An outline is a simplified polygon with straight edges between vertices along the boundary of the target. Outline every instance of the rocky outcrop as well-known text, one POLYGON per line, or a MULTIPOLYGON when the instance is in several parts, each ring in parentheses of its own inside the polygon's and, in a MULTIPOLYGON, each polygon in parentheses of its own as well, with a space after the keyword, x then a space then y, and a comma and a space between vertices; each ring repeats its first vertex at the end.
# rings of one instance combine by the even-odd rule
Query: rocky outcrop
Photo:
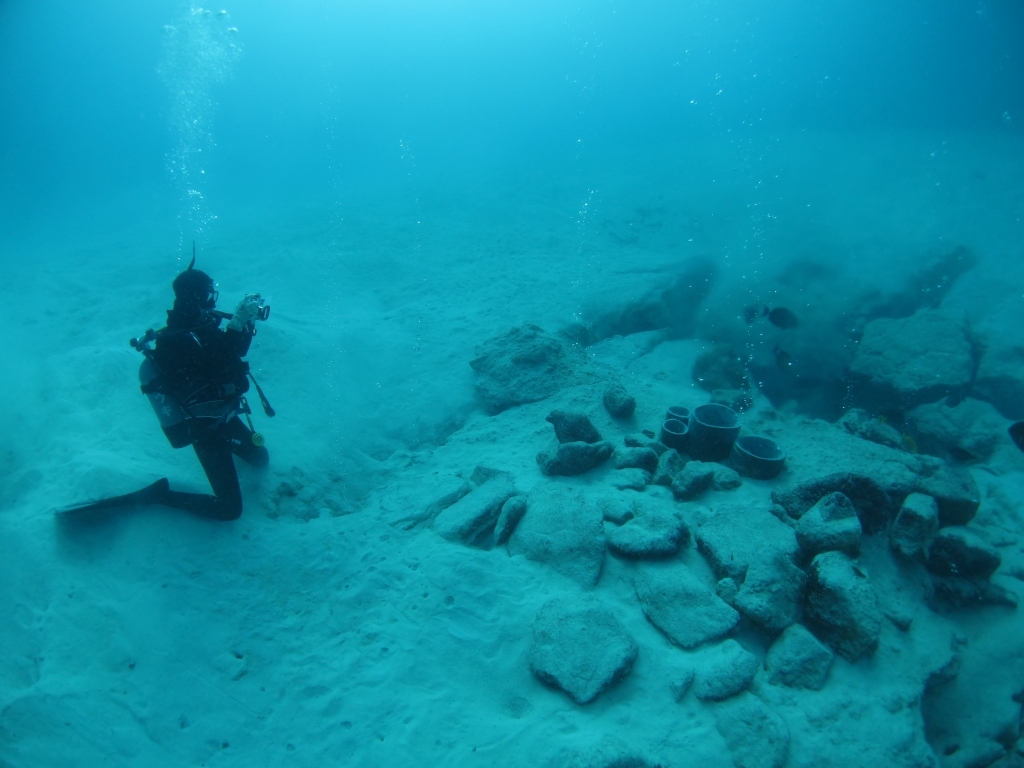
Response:
POLYGON ((553 482, 546 482, 535 487, 528 496, 528 509, 508 541, 508 551, 510 555, 520 554, 531 560, 547 564, 556 571, 588 587, 596 584, 600 576, 606 549, 602 511, 578 491, 553 482))
POLYGON ((566 692, 576 703, 583 704, 592 701, 603 691, 628 674, 638 653, 637 644, 610 610, 596 603, 580 605, 577 600, 559 599, 546 603, 538 614, 534 627, 534 641, 530 653, 530 668, 539 679, 566 692))

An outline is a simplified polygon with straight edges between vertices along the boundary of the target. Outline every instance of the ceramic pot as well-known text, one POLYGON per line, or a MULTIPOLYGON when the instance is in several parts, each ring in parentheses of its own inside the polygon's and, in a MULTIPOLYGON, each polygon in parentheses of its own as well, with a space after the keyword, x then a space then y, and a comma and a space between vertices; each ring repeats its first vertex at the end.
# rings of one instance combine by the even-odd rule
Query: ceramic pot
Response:
POLYGON ((741 436, 735 442, 733 453, 737 470, 743 475, 756 479, 770 479, 776 477, 782 470, 786 460, 786 452, 774 441, 766 437, 754 436, 741 436))
POLYGON ((708 403, 695 407, 690 415, 689 428, 689 453, 693 459, 709 462, 719 462, 729 457, 740 430, 740 420, 736 412, 726 406, 714 403, 708 403))

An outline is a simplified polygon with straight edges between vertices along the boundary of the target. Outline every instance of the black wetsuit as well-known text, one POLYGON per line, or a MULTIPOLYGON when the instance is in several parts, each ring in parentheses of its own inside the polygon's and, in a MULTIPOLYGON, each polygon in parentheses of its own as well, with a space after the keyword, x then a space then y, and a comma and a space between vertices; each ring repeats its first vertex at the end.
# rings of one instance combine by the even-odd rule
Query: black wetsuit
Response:
POLYGON ((200 494, 163 490, 158 503, 190 511, 205 517, 223 520, 237 519, 242 513, 242 497, 232 454, 255 466, 265 466, 270 459, 267 449, 252 442, 253 433, 240 419, 241 398, 248 389, 248 364, 241 359, 248 353, 253 335, 250 325, 239 331, 219 328, 220 318, 185 314, 173 309, 168 314, 167 327, 157 333, 152 358, 158 372, 158 391, 175 396, 186 410, 197 414, 175 428, 178 433, 168 436, 176 447, 192 444, 215 495, 200 494), (209 402, 224 404, 220 407, 209 410, 209 402))

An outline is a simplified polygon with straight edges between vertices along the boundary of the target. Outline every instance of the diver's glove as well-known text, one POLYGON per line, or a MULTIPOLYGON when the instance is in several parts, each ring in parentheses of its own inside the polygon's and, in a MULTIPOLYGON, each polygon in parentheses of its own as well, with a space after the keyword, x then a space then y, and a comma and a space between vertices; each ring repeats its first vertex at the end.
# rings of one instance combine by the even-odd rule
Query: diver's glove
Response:
POLYGON ((228 323, 226 328, 241 332, 246 327, 254 328, 255 320, 259 318, 261 309, 266 301, 258 294, 247 294, 239 303, 236 308, 234 314, 228 323))

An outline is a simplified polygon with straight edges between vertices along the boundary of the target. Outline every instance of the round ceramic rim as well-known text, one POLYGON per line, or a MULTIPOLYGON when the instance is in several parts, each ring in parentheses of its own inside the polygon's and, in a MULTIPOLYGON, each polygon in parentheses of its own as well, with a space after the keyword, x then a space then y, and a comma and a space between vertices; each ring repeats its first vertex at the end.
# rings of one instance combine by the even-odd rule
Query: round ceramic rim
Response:
POLYGON ((692 420, 701 426, 706 428, 713 429, 732 430, 737 429, 741 426, 738 414, 732 409, 727 406, 715 403, 708 403, 696 407, 692 411, 690 416, 692 420), (711 421, 705 420, 707 414, 711 413, 731 419, 732 423, 715 423, 718 419, 711 421))
POLYGON ((755 436, 748 435, 737 438, 735 445, 737 452, 750 459, 762 462, 772 462, 772 463, 785 461, 786 457, 786 453, 779 444, 767 437, 755 436), (753 442, 759 444, 769 444, 775 449, 776 454, 772 456, 766 456, 761 453, 757 453, 751 450, 746 444, 753 442))

